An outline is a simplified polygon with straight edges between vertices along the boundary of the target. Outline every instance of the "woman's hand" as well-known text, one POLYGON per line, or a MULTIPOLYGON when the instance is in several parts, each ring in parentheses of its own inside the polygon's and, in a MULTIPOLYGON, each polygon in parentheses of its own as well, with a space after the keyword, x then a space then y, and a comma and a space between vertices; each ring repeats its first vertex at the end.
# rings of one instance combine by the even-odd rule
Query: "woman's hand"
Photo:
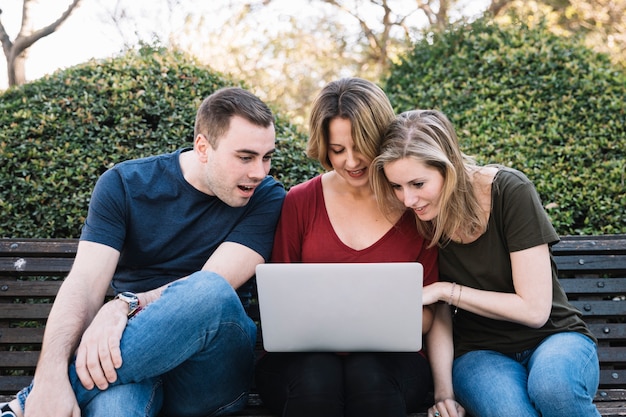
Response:
POLYGON ((465 410, 456 400, 449 398, 436 402, 432 407, 428 409, 428 417, 465 417, 465 410))
MULTIPOLYGON (((448 282, 443 282, 439 281, 423 287, 422 296, 423 305, 431 305, 443 300, 442 295, 444 292, 445 288, 450 288, 450 287, 452 284, 448 282)), ((449 289, 446 293, 447 294, 451 293, 449 289)))

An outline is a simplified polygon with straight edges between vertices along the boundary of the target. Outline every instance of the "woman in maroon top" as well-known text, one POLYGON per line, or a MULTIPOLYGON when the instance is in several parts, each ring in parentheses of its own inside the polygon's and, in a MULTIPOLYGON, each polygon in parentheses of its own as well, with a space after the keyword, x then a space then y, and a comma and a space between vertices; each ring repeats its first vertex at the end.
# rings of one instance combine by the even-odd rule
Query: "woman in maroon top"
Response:
MULTIPOLYGON (((308 156, 319 160, 328 172, 290 189, 285 200, 276 233, 272 257, 272 262, 421 262, 425 268, 424 286, 437 281, 438 276, 436 248, 430 248, 418 232, 413 214, 405 210, 399 210, 391 216, 385 216, 379 209, 368 179, 370 163, 375 157, 385 129, 394 118, 394 112, 384 92, 373 83, 359 78, 348 78, 329 83, 314 100, 310 122, 311 131, 307 151, 308 156)), ((451 352, 432 351, 429 355, 434 368, 422 352, 398 353, 266 353, 257 364, 256 383, 263 400, 273 413, 286 417, 326 416, 403 416, 421 408, 430 400, 435 375, 435 396, 453 399, 450 368, 434 366, 447 360, 435 360, 440 354, 451 356, 451 352)), ((434 305, 424 308, 423 328, 424 334, 430 329, 435 311, 434 305)), ((426 337, 426 346, 434 346, 435 335, 426 337)))

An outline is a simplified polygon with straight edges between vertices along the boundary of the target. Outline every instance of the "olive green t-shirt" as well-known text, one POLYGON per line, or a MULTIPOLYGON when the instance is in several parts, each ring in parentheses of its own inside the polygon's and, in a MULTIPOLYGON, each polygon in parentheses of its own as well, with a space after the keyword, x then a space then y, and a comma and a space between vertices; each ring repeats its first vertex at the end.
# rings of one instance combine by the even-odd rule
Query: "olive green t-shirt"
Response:
MULTIPOLYGON (((514 293, 510 257, 510 253, 546 243, 550 245, 558 242, 559 238, 542 206, 539 196, 530 180, 519 171, 500 166, 492 186, 492 209, 486 233, 470 244, 450 243, 439 251, 441 280, 455 282, 468 287, 492 291, 514 293)), ((546 324, 538 329, 511 322, 487 318, 459 309, 453 319, 455 350, 456 357, 473 350, 492 350, 504 353, 516 353, 535 347, 546 337, 557 332, 570 331, 580 332, 595 340, 583 321, 580 312, 571 305, 558 281, 556 266, 552 258, 553 301, 551 314, 546 324)))

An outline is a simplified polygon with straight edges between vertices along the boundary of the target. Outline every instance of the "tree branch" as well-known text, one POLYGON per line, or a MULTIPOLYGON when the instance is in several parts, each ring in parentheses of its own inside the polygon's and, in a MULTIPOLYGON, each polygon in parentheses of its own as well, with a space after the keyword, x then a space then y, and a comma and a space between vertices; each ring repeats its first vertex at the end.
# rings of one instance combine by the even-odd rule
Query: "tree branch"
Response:
POLYGON ((23 7, 22 25, 19 33, 14 42, 12 53, 15 56, 21 54, 24 50, 28 48, 38 40, 55 32, 59 27, 71 14, 76 7, 80 4, 82 0, 73 0, 72 2, 61 16, 55 21, 49 25, 41 29, 35 31, 31 33, 29 28, 31 16, 30 15, 30 0, 24 0, 23 7))
POLYGON ((3 25, 1 21, 1 17, 2 11, 0 8, 0 41, 2 45, 4 52, 5 56, 8 58, 11 49, 13 45, 13 44, 3 25))

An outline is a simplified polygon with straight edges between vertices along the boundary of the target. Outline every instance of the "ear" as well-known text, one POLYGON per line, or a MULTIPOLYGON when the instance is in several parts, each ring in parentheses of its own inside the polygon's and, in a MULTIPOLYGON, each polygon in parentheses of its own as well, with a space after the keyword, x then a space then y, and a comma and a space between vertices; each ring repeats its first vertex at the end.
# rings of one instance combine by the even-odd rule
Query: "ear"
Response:
POLYGON ((194 141, 194 151, 199 158, 202 162, 206 162, 208 157, 208 153, 212 148, 207 138, 202 134, 198 134, 194 141))

